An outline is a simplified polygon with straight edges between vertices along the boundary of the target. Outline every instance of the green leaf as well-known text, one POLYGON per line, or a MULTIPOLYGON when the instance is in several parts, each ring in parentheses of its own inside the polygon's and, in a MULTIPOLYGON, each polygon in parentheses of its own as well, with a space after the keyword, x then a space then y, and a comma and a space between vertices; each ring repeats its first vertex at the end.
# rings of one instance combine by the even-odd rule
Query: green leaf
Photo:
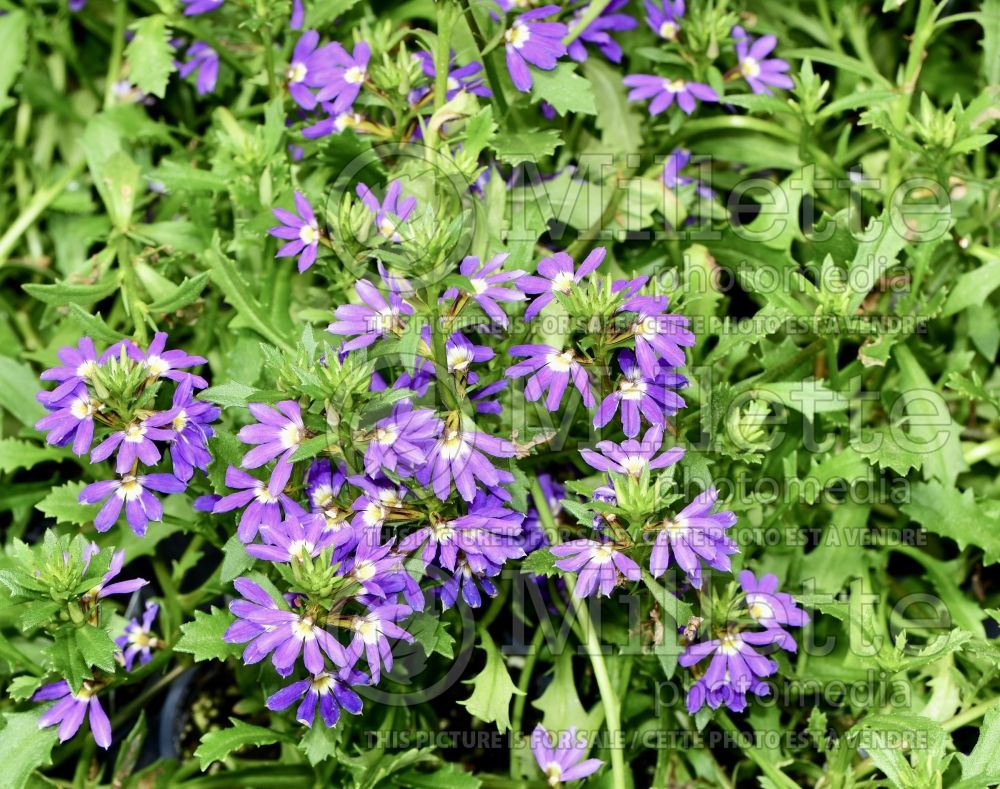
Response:
POLYGON ((1000 256, 974 270, 964 273, 958 277, 946 300, 941 316, 946 317, 954 314, 974 305, 982 305, 988 296, 1000 286, 1000 256))
POLYGON ((165 159, 160 161, 159 167, 148 174, 148 179, 161 182, 168 192, 180 191, 197 192, 221 192, 226 191, 228 184, 224 177, 213 172, 199 169, 192 164, 181 163, 165 159))
POLYGON ((923 461, 923 455, 903 447, 898 439, 899 428, 892 428, 887 426, 863 435, 863 441, 859 441, 854 448, 858 453, 872 464, 877 464, 883 469, 890 469, 901 475, 906 475, 911 468, 919 469, 923 461))
POLYGON ((8 96, 10 88, 14 85, 25 63, 28 39, 28 17, 22 10, 12 10, 0 18, 0 52, 3 52, 3 58, 0 64, 0 115, 5 109, 17 103, 8 96))
POLYGON ((575 64, 565 62, 548 71, 536 70, 533 74, 532 98, 536 101, 547 101, 561 116, 568 113, 593 115, 597 113, 593 86, 587 79, 576 74, 575 64))
POLYGON ((93 675, 88 664, 81 653, 76 638, 76 628, 68 624, 63 626, 56 632, 53 644, 47 654, 56 673, 66 679, 74 693, 78 692, 84 680, 91 679, 93 675))
POLYGON ((116 666, 114 655, 118 648, 106 630, 87 624, 76 629, 76 642, 81 655, 86 662, 88 666, 96 666, 106 672, 113 673, 116 666))
POLYGON ((108 326, 99 312, 92 313, 85 310, 78 304, 71 302, 68 306, 68 319, 77 324, 84 334, 98 341, 110 344, 117 342, 123 338, 122 334, 108 326))
POLYGON ((51 752, 58 739, 58 727, 54 726, 40 729, 38 723, 45 707, 40 707, 24 713, 7 712, 2 716, 4 724, 0 732, 0 752, 3 756, 4 782, 11 787, 26 787, 34 771, 39 767, 51 764, 51 752))
POLYGON ((977 16, 983 29, 983 37, 981 41, 982 51, 982 69, 986 84, 992 86, 1000 84, 1000 0, 984 0, 977 16))
POLYGON ((13 678, 7 685, 7 693, 12 700, 17 701, 24 701, 31 697, 34 693, 44 682, 44 677, 38 677, 31 675, 24 675, 13 678))
POLYGON ((438 617, 424 612, 415 612, 407 622, 406 629, 421 646, 427 656, 437 653, 447 658, 452 658, 454 654, 454 637, 448 632, 446 624, 438 617))
POLYGON ((984 554, 984 564, 1000 563, 1000 532, 986 525, 1000 523, 1000 500, 986 499, 977 501, 972 490, 961 491, 936 481, 913 484, 910 493, 910 501, 901 506, 902 511, 927 530, 954 540, 963 549, 970 546, 981 549, 984 554))
POLYGON ((511 165, 515 165, 527 162, 538 162, 554 153, 557 147, 563 144, 558 132, 552 129, 541 131, 511 132, 496 135, 493 141, 493 146, 499 159, 511 165))
POLYGON ((125 52, 129 63, 129 79, 143 92, 163 98, 168 80, 174 69, 174 50, 170 43, 170 31, 167 25, 167 18, 161 13, 141 19, 130 27, 135 33, 125 52))
POLYGON ((202 737, 201 743, 194 753, 200 761, 202 770, 207 769, 213 762, 222 760, 234 751, 250 746, 258 746, 271 744, 281 741, 289 741, 289 735, 269 729, 244 723, 237 719, 231 718, 232 728, 209 732, 202 737))
POLYGON ((310 764, 314 766, 325 760, 337 755, 342 729, 338 728, 331 729, 324 725, 315 725, 306 730, 306 731, 299 743, 299 748, 308 759, 310 764))
POLYGON ((119 787, 124 785, 125 779, 132 775, 138 762, 147 734, 145 711, 143 709, 131 731, 122 743, 115 763, 111 787, 119 787))
POLYGON ((175 291, 149 305, 149 310, 153 312, 172 312, 180 309, 190 304, 198 298, 206 285, 209 277, 208 272, 203 272, 192 278, 186 278, 176 287, 175 291))
POLYGON ((761 383, 751 390, 752 395, 780 403, 807 416, 820 413, 835 412, 847 410, 850 400, 845 394, 831 390, 823 381, 809 379, 797 382, 761 383))
POLYGON ((31 369, 6 356, 0 356, 0 405, 25 426, 33 428, 36 421, 46 413, 34 397, 40 388, 38 377, 31 369))
POLYGON ((230 582, 241 575, 253 566, 255 559, 247 553, 244 543, 239 539, 238 535, 233 534, 223 547, 223 560, 220 567, 220 580, 225 583, 230 582))
POLYGON ((963 781, 986 778, 986 782, 982 786, 994 785, 1000 782, 1000 708, 994 707, 985 714, 980 730, 978 741, 969 755, 960 754, 956 755, 962 768, 962 777, 963 781))
POLYGON ((609 149, 618 152, 631 153, 640 151, 642 143, 642 117, 634 103, 626 101, 626 88, 622 85, 620 72, 597 58, 588 58, 584 65, 583 70, 593 87, 595 104, 597 111, 595 123, 602 133, 601 138, 604 145, 609 149))
POLYGON ((97 504, 88 505, 79 502, 79 495, 86 486, 85 482, 68 482, 54 489, 36 505, 37 509, 47 516, 53 518, 58 522, 82 526, 93 522, 101 505, 97 504))
POLYGON ((233 381, 223 384, 207 388, 200 393, 199 399, 226 407, 246 407, 258 391, 254 388, 238 382, 233 381))
POLYGON ((561 731, 573 726, 580 730, 593 730, 599 722, 590 718, 579 697, 577 690, 577 676, 574 671, 572 650, 564 649, 557 657, 551 673, 551 679, 540 696, 531 702, 532 706, 541 711, 543 715, 543 726, 550 731, 561 731))
POLYGON ((45 303, 60 306, 72 303, 88 306, 116 292, 120 287, 120 282, 117 276, 106 276, 99 282, 91 284, 76 284, 64 282, 52 284, 23 284, 23 289, 33 297, 45 303))
POLYGON ((229 644, 223 640, 223 635, 235 618, 227 611, 212 606, 209 612, 195 611, 194 620, 181 625, 182 634, 175 647, 175 651, 193 654, 196 662, 213 659, 224 660, 231 656, 239 655, 244 647, 238 644, 229 644))
POLYGON ((471 773, 466 771, 461 765, 453 763, 443 763, 441 767, 431 772, 420 771, 416 768, 409 769, 392 776, 390 786, 395 787, 405 787, 405 789, 477 789, 482 786, 482 781, 471 773))
POLYGON ((31 468, 41 462, 59 458, 62 453, 55 448, 48 445, 39 445, 14 439, 2 439, 0 443, 0 473, 9 473, 21 468, 31 468))
POLYGON ((459 702, 472 715, 486 723, 495 722, 499 731, 504 731, 510 728, 510 703, 514 695, 524 695, 512 682, 502 656, 486 631, 480 631, 480 646, 486 653, 486 665, 480 674, 465 684, 473 684, 473 693, 468 699, 459 702))
MULTIPOLYGON (((557 559, 548 548, 539 548, 527 555, 521 562, 521 571, 532 575, 549 576, 559 575, 561 571, 554 566, 557 559)), ((592 519, 593 515, 590 510, 586 510, 588 522, 592 519)))

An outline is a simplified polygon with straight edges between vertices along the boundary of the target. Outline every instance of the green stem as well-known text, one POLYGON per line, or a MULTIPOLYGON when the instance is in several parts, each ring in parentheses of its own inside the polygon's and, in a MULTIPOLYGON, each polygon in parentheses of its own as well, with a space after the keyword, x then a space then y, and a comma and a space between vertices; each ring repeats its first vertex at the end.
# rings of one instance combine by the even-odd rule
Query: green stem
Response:
MULTIPOLYGON (((513 732, 519 732, 521 728, 526 701, 526 693, 532 677, 535 665, 537 661, 544 635, 543 628, 537 627, 531 643, 530 651, 525 658, 525 662, 520 674, 518 684, 519 695, 515 696, 512 717, 512 728, 513 732)), ((511 776, 514 777, 514 764, 512 760, 511 767, 511 776)))
POLYGON ((147 308, 139 293, 139 284, 134 265, 128 236, 121 234, 117 242, 117 258, 119 267, 122 274, 123 297, 127 311, 133 323, 136 340, 143 346, 148 340, 146 321, 147 308))
POLYGON ((460 0, 468 26, 478 48, 492 93, 502 116, 506 116, 508 108, 501 86, 501 82, 492 59, 487 53, 487 41, 479 26, 472 9, 469 0, 460 0))
POLYGON ((111 39, 111 50, 106 77, 104 101, 104 109, 109 109, 114 105, 115 99, 114 87, 118 79, 121 69, 124 46, 124 39, 127 9, 127 0, 116 0, 115 7, 114 29, 111 39))
POLYGON ((85 161, 81 159, 73 165, 52 185, 36 193, 28 204, 0 238, 0 266, 7 260, 20 238, 24 233, 73 180, 80 176, 85 167, 85 161))
MULTIPOLYGON (((754 762, 778 789, 799 789, 797 784, 769 761, 767 756, 752 746, 743 748, 745 754, 754 762)), ((715 718, 716 722, 727 732, 736 736, 737 741, 742 740, 741 733, 725 711, 721 711, 715 718)))
POLYGON ((970 465, 996 455, 1000 455, 1000 437, 998 437, 973 446, 964 452, 964 459, 967 464, 970 465))
MULTIPOLYGON (((623 789, 627 786, 621 724, 620 703, 611 681, 603 655, 603 648, 585 601, 575 596, 573 580, 567 576, 566 582, 570 592, 570 600, 581 628, 605 713, 605 723, 608 730, 612 772, 612 788, 623 789)), ((554 544, 559 542, 555 522, 537 477, 532 480, 532 497, 542 523, 554 544)))
POLYGON ((160 588, 165 609, 164 634, 172 644, 179 629, 183 618, 180 606, 177 586, 162 559, 156 558, 151 562, 160 588))
POLYGON ((610 4, 611 0, 596 0, 588 5, 586 12, 582 15, 577 23, 569 32, 562 42, 567 47, 577 39, 586 29, 590 24, 596 20, 605 9, 610 4))

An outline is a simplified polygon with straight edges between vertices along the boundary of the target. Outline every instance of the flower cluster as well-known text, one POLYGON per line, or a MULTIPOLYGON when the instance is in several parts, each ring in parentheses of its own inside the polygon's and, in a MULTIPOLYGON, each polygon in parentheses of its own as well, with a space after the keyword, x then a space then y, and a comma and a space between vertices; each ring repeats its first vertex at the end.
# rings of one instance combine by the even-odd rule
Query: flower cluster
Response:
POLYGON ((96 463, 114 458, 114 478, 86 485, 79 498, 85 504, 104 502, 93 523, 98 531, 107 531, 118 521, 124 509, 127 522, 137 535, 144 535, 149 522, 162 520, 163 506, 154 493, 173 494, 185 491, 196 471, 206 472, 211 458, 206 441, 214 434, 211 425, 219 416, 219 408, 196 399, 194 390, 208 386, 205 380, 188 369, 204 364, 206 359, 177 350, 166 350, 167 334, 158 332, 146 350, 125 339, 99 354, 90 338, 82 337, 76 346, 63 347, 58 354, 60 364, 41 373, 42 380, 58 382, 55 390, 39 392, 38 399, 50 413, 38 421, 36 428, 47 433, 46 441, 56 446, 71 446, 74 453, 96 463), (154 471, 164 465, 163 452, 169 453, 169 470, 154 471))

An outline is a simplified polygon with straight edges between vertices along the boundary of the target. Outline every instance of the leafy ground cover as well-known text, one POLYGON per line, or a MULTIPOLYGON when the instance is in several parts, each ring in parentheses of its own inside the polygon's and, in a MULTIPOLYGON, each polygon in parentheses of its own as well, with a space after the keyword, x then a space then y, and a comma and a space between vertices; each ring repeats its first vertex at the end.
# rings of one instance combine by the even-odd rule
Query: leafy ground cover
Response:
POLYGON ((305 0, 0 0, 0 458, 3 552, 0 556, 0 785, 16 787, 541 787, 545 786, 986 787, 1000 784, 1000 494, 997 121, 1000 116, 1000 2, 712 2, 597 0, 585 3, 305 0))

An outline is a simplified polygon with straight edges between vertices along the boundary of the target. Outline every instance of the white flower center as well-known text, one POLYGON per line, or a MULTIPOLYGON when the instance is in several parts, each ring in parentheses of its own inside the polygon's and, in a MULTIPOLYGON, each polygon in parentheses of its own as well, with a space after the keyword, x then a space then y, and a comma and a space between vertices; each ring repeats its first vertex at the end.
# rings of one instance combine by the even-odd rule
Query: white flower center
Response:
POLYGON ((379 525, 384 521, 388 511, 378 502, 371 502, 364 508, 364 520, 369 525, 379 525))
POLYGON ((747 599, 750 615, 757 620, 771 620, 775 618, 775 612, 773 608, 765 597, 757 594, 748 594, 747 599))
POLYGON ((170 364, 161 357, 155 355, 148 357, 145 361, 145 365, 153 377, 160 377, 166 372, 171 369, 170 364))
POLYGON ((376 567, 375 563, 369 560, 364 560, 359 562, 358 562, 354 569, 353 575, 360 581, 367 581, 374 577, 376 571, 376 567))
POLYGON ((467 370, 473 361, 472 350, 463 346, 456 346, 447 350, 447 362, 449 371, 453 372, 467 370))
POLYGON ((686 86, 686 82, 681 79, 676 79, 672 80, 663 80, 663 89, 672 94, 677 94, 683 92, 686 86))
POLYGON ((288 82, 294 84, 303 82, 307 76, 308 70, 305 64, 301 62, 297 62, 290 64, 290 65, 287 71, 287 78, 288 82))
POLYGON ((395 309, 388 307, 384 309, 376 312, 372 315, 372 331, 379 334, 383 334, 392 329, 396 322, 397 318, 397 313, 395 309))
POLYGON ((640 400, 645 394, 647 389, 647 385, 645 381, 626 378, 620 382, 619 387, 622 399, 636 401, 640 400))
POLYGON ((642 316, 633 325, 633 333, 638 337, 646 339, 650 339, 656 336, 659 332, 659 323, 656 316, 642 316))
POLYGON ((488 281, 482 278, 471 278, 470 282, 473 288, 474 294, 478 296, 486 292, 491 287, 488 281))
POLYGON ((294 637, 301 641, 310 640, 315 638, 314 625, 314 620, 307 615, 292 623, 291 628, 294 637))
POLYGON ((265 485, 258 483, 255 490, 255 496, 258 502, 262 504, 273 504, 277 502, 278 498, 271 495, 265 485))
POLYGON ((728 634, 721 639, 718 651, 726 655, 734 655, 739 652, 739 648, 742 642, 738 635, 728 635, 728 634))
POLYGON ((303 226, 299 232, 299 237, 302 242, 307 245, 313 245, 318 244, 320 237, 320 232, 318 226, 314 222, 303 226))
POLYGON ((740 61, 740 72, 744 77, 753 78, 759 76, 761 69, 757 60, 752 57, 748 57, 740 61))
POLYGON ((372 644, 376 643, 380 635, 379 621, 376 619, 360 618, 355 618, 354 625, 354 630, 360 634, 365 644, 372 644))
POLYGON ((188 423, 188 416, 183 408, 172 420, 172 427, 177 432, 182 432, 186 427, 188 423))
POLYGON ((344 74, 344 80, 350 84, 359 84, 363 82, 366 75, 365 70, 358 66, 351 66, 344 74))
POLYGON ((81 397, 73 402, 70 408, 72 415, 77 419, 81 421, 92 417, 97 409, 96 402, 87 397, 81 397))
POLYGON ((301 443, 302 437, 302 430, 295 422, 290 422, 281 428, 279 441, 285 449, 296 447, 301 443))
POLYGON ((328 674, 324 673, 314 677, 310 682, 311 689, 320 695, 324 695, 328 693, 333 689, 334 683, 333 677, 328 674))
POLYGON ((448 91, 452 91, 457 90, 461 88, 461 83, 455 77, 449 76, 446 83, 448 91))
POLYGON ((375 439, 378 444, 385 446, 389 446, 395 442, 399 435, 399 427, 395 423, 391 423, 383 427, 378 427, 375 432, 375 439))
POLYGON ((124 441, 131 443, 141 443, 144 439, 146 429, 143 424, 135 423, 131 423, 124 429, 124 441))
POLYGON ((118 496, 127 502, 138 500, 143 491, 142 485, 136 477, 132 475, 127 475, 120 481, 117 493, 118 496))
POLYGON ((447 542, 452 538, 455 532, 451 521, 442 521, 434 524, 430 527, 430 536, 433 541, 440 544, 447 542))
POLYGON ((316 486, 312 494, 312 501, 314 506, 318 508, 323 509, 332 502, 334 494, 330 485, 324 484, 316 486))
POLYGON ((647 466, 649 462, 644 458, 637 455, 628 455, 619 463, 631 477, 639 477, 647 466))
POLYGON ((92 377, 98 366, 95 360, 85 360, 76 368, 76 375, 81 378, 88 379, 92 377))
POLYGON ((574 358, 573 350, 565 350, 559 353, 551 353, 546 357, 547 365, 555 372, 565 373, 569 371, 575 363, 574 358))
POLYGON ((315 547, 315 545, 309 541, 304 539, 300 539, 289 542, 288 551, 289 556, 300 561, 304 561, 311 554, 315 547))
POLYGON ((673 21, 667 20, 662 23, 659 28, 659 35, 663 38, 669 41, 673 41, 676 37, 679 29, 677 24, 673 21))
POLYGON ((602 544, 592 549, 592 556, 591 561, 596 564, 600 565, 604 565, 612 561, 615 550, 611 544, 602 544))
POLYGON ((440 443, 440 452, 441 456, 448 460, 453 460, 462 452, 464 445, 460 431, 448 430, 440 443))
POLYGON ((575 278, 573 272, 560 271, 553 279, 551 289, 565 294, 569 294, 575 282, 575 278))
POLYGON ((519 21, 515 21, 511 27, 504 34, 506 44, 520 50, 530 38, 531 34, 529 28, 523 23, 519 21))

